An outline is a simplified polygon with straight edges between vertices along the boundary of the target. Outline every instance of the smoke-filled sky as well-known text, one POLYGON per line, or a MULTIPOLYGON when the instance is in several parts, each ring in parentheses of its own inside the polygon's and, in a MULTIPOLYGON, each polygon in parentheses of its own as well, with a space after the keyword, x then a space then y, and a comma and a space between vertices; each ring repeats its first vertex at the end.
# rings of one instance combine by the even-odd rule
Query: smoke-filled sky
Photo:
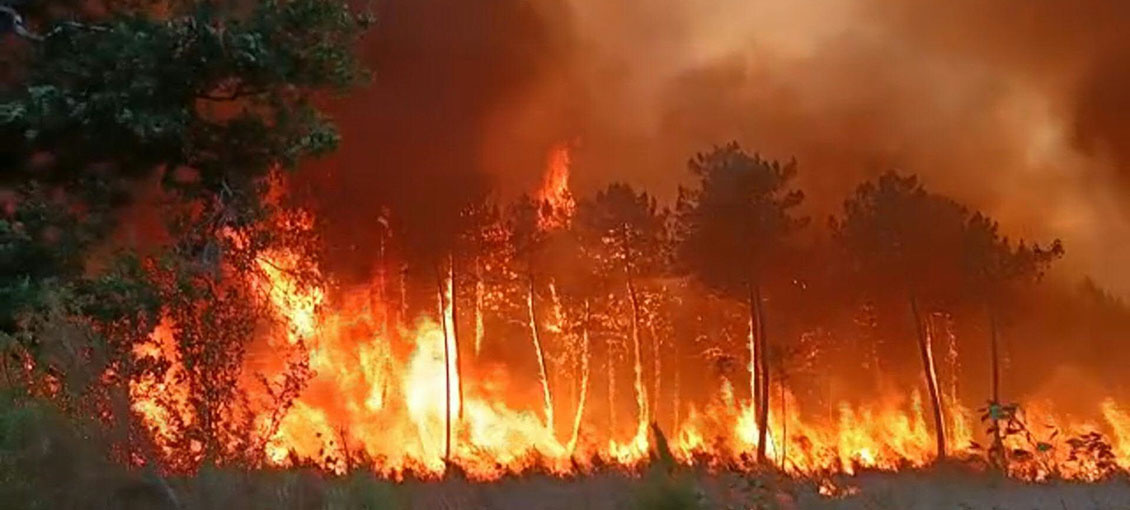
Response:
POLYGON ((686 179, 685 161, 695 152, 732 139, 771 158, 799 160, 799 184, 809 195, 808 211, 820 225, 859 181, 892 169, 921 175, 928 187, 995 215, 1011 234, 1041 240, 1062 237, 1069 251, 1064 266, 1073 277, 1088 273, 1118 292, 1130 291, 1130 190, 1130 2, 1105 0, 435 0, 378 0, 373 6, 379 21, 364 48, 376 76, 373 84, 347 100, 336 111, 346 137, 341 155, 309 172, 335 229, 329 236, 364 259, 374 239, 366 233, 383 201, 414 208, 416 215, 443 216, 443 203, 486 188, 506 196, 536 188, 549 147, 564 140, 574 143, 574 190, 582 195, 615 180, 627 181, 668 200, 686 179))

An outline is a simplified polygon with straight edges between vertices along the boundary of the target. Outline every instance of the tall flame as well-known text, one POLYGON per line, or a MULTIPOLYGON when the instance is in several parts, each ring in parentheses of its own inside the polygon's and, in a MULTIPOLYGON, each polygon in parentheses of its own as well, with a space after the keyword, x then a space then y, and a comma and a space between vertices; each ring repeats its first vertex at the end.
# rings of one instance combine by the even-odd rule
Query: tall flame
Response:
POLYGON ((576 205, 570 189, 570 177, 572 161, 571 146, 567 143, 559 143, 550 150, 541 186, 534 196, 536 200, 549 206, 548 210, 543 212, 539 220, 539 226, 544 230, 549 230, 560 227, 568 223, 575 211, 576 205))
MULTIPOLYGON (((726 377, 699 385, 710 393, 695 399, 683 396, 663 418, 648 403, 638 325, 628 324, 648 317, 619 317, 634 336, 616 340, 606 331, 590 330, 588 302, 579 328, 572 328, 555 281, 546 282, 550 297, 541 342, 570 338, 572 359, 538 349, 539 374, 476 355, 458 366, 452 274, 439 285, 439 307, 410 323, 389 322, 381 272, 373 283, 332 289, 298 282, 291 269, 300 261, 294 253, 279 251, 263 255, 251 282, 280 324, 262 334, 262 344, 249 349, 247 370, 264 370, 266 379, 277 375, 283 352, 296 353, 309 366, 312 376, 288 408, 251 408, 257 431, 263 432, 262 461, 279 467, 308 462, 336 472, 363 467, 389 477, 442 475, 454 462, 475 479, 494 479, 508 473, 537 469, 563 474, 611 463, 631 468, 647 460, 657 442, 650 434, 652 420, 675 416, 664 424, 670 450, 677 460, 731 468, 750 467, 758 441, 755 405, 735 395, 734 384, 726 377), (630 407, 618 399, 617 371, 631 370, 634 401, 630 407), (635 417, 630 435, 618 435, 614 415, 635 417), (604 356, 605 370, 598 370, 593 347, 604 356), (541 379, 541 391, 518 381, 541 379), (593 377, 606 378, 606 391, 593 382, 593 377), (566 431, 555 433, 555 412, 566 431), (553 399, 547 390, 550 375, 555 382, 553 399), (596 397, 606 392, 607 405, 596 397)), ((864 405, 841 402, 820 413, 806 408, 780 381, 768 419, 767 453, 773 464, 790 473, 856 472, 862 469, 894 470, 925 465, 934 460, 934 425, 917 389, 864 405)), ((1029 401, 1022 407, 1027 429, 1004 438, 1008 451, 1026 450, 1031 459, 1013 459, 1012 474, 1032 479, 1062 476, 1087 480, 1105 476, 1103 457, 1079 457, 1068 443, 1052 441, 1047 431, 1056 431, 1063 437, 1083 437, 1101 431, 1117 468, 1130 469, 1130 413, 1117 400, 1102 398, 1089 419, 1057 411, 1051 402, 1029 401)), ((162 377, 144 375, 129 384, 133 411, 149 426, 152 439, 167 458, 185 454, 177 429, 195 420, 176 351, 175 325, 166 320, 133 355, 167 360, 172 368, 162 377)), ((979 414, 960 403, 953 389, 946 402, 943 428, 955 457, 984 456, 973 443, 981 424, 979 414)), ((550 196, 561 204, 572 204, 567 191, 568 151, 563 145, 551 160, 550 196)), ((512 321, 514 334, 538 327, 531 283, 526 294, 529 317, 512 321)), ((660 399, 661 364, 654 360, 655 399, 660 399)), ((265 389, 249 382, 245 387, 255 402, 265 389)), ((481 288, 474 298, 477 308, 485 307, 481 288)), ((491 333, 479 321, 476 336, 491 333)), ((198 454, 203 445, 193 443, 188 454, 198 454)), ((528 345, 526 339, 515 338, 512 345, 528 345)), ((680 392, 677 365, 675 390, 680 392)))

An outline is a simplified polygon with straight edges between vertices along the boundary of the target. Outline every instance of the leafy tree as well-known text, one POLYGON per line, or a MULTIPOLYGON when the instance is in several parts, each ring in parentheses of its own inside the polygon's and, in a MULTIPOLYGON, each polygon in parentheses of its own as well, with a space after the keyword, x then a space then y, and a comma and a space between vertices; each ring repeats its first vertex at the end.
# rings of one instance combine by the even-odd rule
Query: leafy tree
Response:
POLYGON ((238 228, 252 223, 268 212, 259 199, 265 195, 266 176, 273 168, 294 166, 301 157, 330 151, 338 141, 332 125, 310 102, 315 89, 343 90, 363 77, 349 47, 361 27, 360 20, 339 3, 326 0, 301 0, 293 2, 262 2, 247 14, 223 12, 209 3, 196 4, 191 10, 163 20, 128 11, 85 23, 47 19, 48 31, 30 47, 25 82, 0 94, 0 160, 6 163, 2 184, 15 189, 2 225, 5 268, 0 284, 0 321, 10 333, 16 314, 35 307, 47 280, 81 278, 88 248, 102 241, 119 221, 115 210, 131 198, 130 185, 155 173, 161 177, 166 200, 199 209, 195 217, 213 238, 222 228, 238 228))
MULTIPOLYGON (((666 269, 668 240, 667 223, 667 211, 658 209, 656 201, 645 192, 638 193, 626 184, 616 183, 597 193, 593 199, 581 203, 578 214, 578 226, 590 259, 597 274, 603 277, 623 281, 632 310, 631 334, 634 362, 634 385, 639 411, 638 433, 645 434, 651 418, 647 404, 648 400, 643 378, 643 364, 640 339, 642 306, 638 283, 641 279, 656 277, 666 269)), ((652 353, 658 356, 653 333, 652 353)), ((653 376, 659 379, 660 373, 653 376)))
POLYGON ((950 199, 927 192, 915 176, 904 177, 889 172, 876 180, 863 183, 845 203, 842 218, 832 218, 830 222, 834 239, 843 247, 853 266, 870 283, 867 287, 872 299, 880 299, 887 295, 904 300, 910 310, 934 418, 937 454, 939 459, 946 456, 944 417, 930 342, 923 320, 923 307, 941 309, 958 295, 963 270, 961 249, 968 211, 950 199))
POLYGON ((744 299, 748 306, 751 357, 750 366, 752 395, 758 406, 758 460, 765 461, 769 389, 768 355, 762 289, 789 237, 807 223, 807 219, 794 216, 793 209, 804 201, 802 191, 790 189, 790 183, 796 174, 795 162, 782 164, 746 154, 736 142, 695 156, 689 163, 689 169, 699 181, 697 189, 680 189, 676 212, 679 237, 678 256, 682 264, 706 285, 716 291, 744 299))
MULTIPOLYGON (((216 356, 210 331, 217 326, 244 323, 224 330, 239 345, 250 339, 249 308, 218 311, 212 297, 238 309, 248 289, 232 282, 231 273, 250 274, 264 255, 276 248, 294 249, 298 229, 266 221, 281 214, 281 202, 268 199, 276 170, 294 168, 301 159, 334 149, 339 139, 331 122, 314 104, 319 91, 343 92, 365 78, 351 47, 367 21, 336 0, 269 1, 228 9, 211 2, 171 4, 161 16, 126 2, 101 10, 37 9, 22 26, 23 44, 5 44, 4 51, 20 52, 18 78, 0 88, 0 187, 10 191, 0 198, 0 329, 11 352, 32 354, 51 341, 39 325, 44 317, 59 316, 91 333, 89 341, 74 352, 89 362, 101 351, 120 385, 136 372, 130 346, 145 340, 159 317, 176 308, 180 361, 196 367, 204 398, 230 398, 240 348, 216 356), (128 256, 112 235, 129 220, 124 211, 147 182, 158 182, 159 189, 145 192, 158 201, 163 230, 139 256, 128 256), (183 299, 204 299, 204 304, 183 303, 183 299)), ((51 373, 53 361, 40 358, 36 365, 51 373)), ((16 8, 7 8, 5 20, 15 20, 16 8)), ((292 268, 312 279, 309 268, 292 268)), ((216 416, 201 407, 202 419, 216 416)))

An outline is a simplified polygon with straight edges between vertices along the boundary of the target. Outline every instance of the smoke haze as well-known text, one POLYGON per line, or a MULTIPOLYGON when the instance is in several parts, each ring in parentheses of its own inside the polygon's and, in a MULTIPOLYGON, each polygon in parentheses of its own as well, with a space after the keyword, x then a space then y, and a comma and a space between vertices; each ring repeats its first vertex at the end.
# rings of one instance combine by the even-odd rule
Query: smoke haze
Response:
POLYGON ((377 76, 373 85, 339 107, 345 139, 342 154, 309 173, 333 225, 327 236, 363 259, 373 241, 363 238, 381 203, 443 217, 444 205, 493 191, 504 197, 536 188, 548 149, 563 140, 574 143, 574 191, 581 196, 621 179, 669 200, 686 177, 685 162, 693 153, 732 139, 771 158, 799 160, 801 186, 808 194, 807 212, 819 219, 837 211, 844 196, 861 181, 891 169, 921 175, 928 187, 995 215, 1008 233, 1040 241, 1062 237, 1069 251, 1064 268, 1073 278, 1087 273, 1119 292, 1130 291, 1130 273, 1119 263, 1130 255, 1130 208, 1124 199, 1130 179, 1130 72, 1126 64, 1130 49, 1130 4, 1105 0, 1060 1, 794 0, 623 0, 612 2, 577 0, 386 0, 374 6, 379 21, 364 47, 377 76))

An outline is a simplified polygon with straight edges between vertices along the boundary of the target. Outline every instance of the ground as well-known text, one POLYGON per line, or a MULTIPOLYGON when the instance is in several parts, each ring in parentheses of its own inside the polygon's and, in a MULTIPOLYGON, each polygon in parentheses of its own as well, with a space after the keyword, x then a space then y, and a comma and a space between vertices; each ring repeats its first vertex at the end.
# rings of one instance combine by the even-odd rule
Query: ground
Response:
POLYGON ((717 509, 850 510, 1130 510, 1130 480, 1119 479, 1089 484, 1067 482, 1038 484, 998 479, 983 474, 929 470, 905 473, 875 473, 837 478, 832 482, 754 477, 732 473, 681 472, 671 476, 654 472, 638 476, 609 472, 567 479, 538 475, 515 477, 489 483, 474 482, 461 479, 391 483, 360 475, 343 479, 328 479, 313 473, 281 473, 250 475, 214 474, 190 480, 172 480, 184 508, 204 509, 239 508, 468 510, 648 510, 717 509), (840 493, 832 498, 820 494, 821 490, 840 493))

